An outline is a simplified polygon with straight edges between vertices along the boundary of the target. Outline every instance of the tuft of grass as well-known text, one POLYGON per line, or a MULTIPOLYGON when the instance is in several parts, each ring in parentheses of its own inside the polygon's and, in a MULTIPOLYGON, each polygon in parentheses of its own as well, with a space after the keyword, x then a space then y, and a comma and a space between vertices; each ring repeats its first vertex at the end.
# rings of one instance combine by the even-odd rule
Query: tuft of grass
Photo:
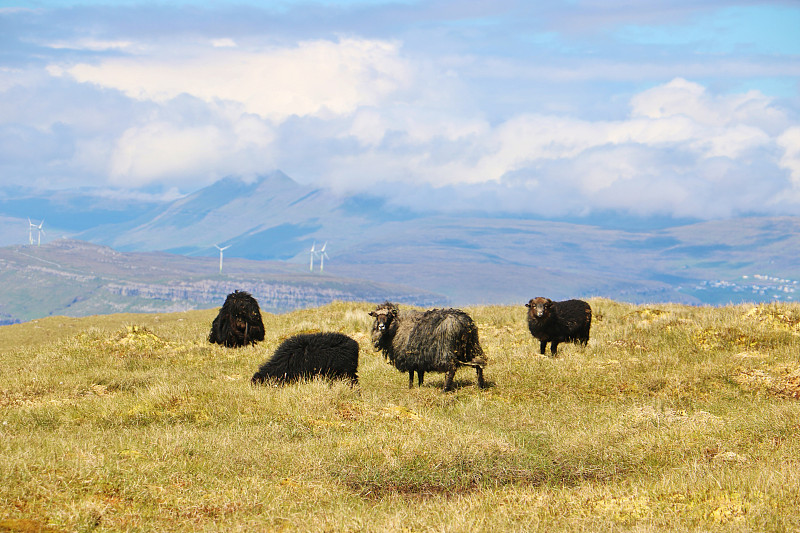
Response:
POLYGON ((443 375, 426 375, 426 386, 408 390, 407 379, 371 349, 369 338, 371 304, 341 303, 280 315, 264 314, 266 339, 256 346, 231 350, 205 341, 215 310, 155 315, 109 315, 80 319, 56 317, 0 328, 0 531, 240 530, 291 531, 662 531, 789 531, 800 529, 800 306, 787 304, 690 307, 677 305, 639 306, 593 298, 594 319, 589 346, 561 345, 558 358, 538 355, 538 344, 527 331, 524 307, 490 306, 469 308, 490 361, 486 371, 488 389, 477 389, 473 372, 463 368, 456 376, 456 391, 442 394, 443 375), (316 379, 279 387, 252 387, 249 377, 286 337, 305 331, 340 331, 360 342, 359 386, 316 379))

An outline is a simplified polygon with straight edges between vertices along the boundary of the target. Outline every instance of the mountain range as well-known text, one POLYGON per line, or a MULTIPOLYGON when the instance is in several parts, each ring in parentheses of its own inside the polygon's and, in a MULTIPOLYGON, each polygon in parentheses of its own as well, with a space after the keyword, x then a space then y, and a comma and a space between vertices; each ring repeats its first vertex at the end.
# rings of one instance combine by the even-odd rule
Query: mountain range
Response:
POLYGON ((307 279, 311 245, 327 243, 326 276, 410 288, 423 300, 453 305, 522 303, 539 294, 556 299, 599 296, 640 303, 669 301, 694 304, 714 304, 743 301, 794 300, 800 275, 795 255, 800 247, 800 217, 749 217, 711 221, 674 221, 602 219, 542 220, 531 215, 416 211, 393 204, 390 196, 348 195, 298 183, 278 170, 251 181, 230 177, 173 201, 140 196, 133 198, 90 190, 54 191, 0 190, 0 244, 30 246, 28 216, 35 223, 45 218, 43 244, 66 237, 125 253, 158 252, 214 263, 219 253, 214 245, 227 246, 224 260, 245 259, 264 265, 266 272, 280 264, 307 279))

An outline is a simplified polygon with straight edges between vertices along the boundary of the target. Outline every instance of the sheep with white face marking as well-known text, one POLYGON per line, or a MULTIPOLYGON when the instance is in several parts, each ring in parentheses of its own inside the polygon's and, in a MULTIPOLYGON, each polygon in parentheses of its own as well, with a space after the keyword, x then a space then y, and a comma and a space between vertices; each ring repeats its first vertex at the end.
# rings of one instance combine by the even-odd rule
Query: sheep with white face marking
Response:
POLYGON ((373 345, 376 351, 381 351, 390 363, 400 371, 409 373, 409 388, 413 388, 414 372, 418 374, 418 385, 423 385, 424 372, 446 372, 444 387, 445 392, 451 390, 455 373, 460 366, 470 366, 476 369, 478 386, 482 388, 486 386, 483 375, 483 368, 487 363, 487 359, 480 345, 476 326, 467 313, 457 309, 436 309, 425 311, 408 310, 401 312, 395 304, 386 301, 368 314, 375 318, 371 333, 373 345))
POLYGON ((577 342, 585 346, 588 342, 592 316, 591 308, 587 302, 575 299, 563 301, 554 301, 541 297, 531 299, 526 305, 528 309, 528 324, 531 334, 540 341, 540 354, 544 355, 546 350, 546 343, 551 342, 551 356, 557 355, 557 347, 560 342, 577 342))

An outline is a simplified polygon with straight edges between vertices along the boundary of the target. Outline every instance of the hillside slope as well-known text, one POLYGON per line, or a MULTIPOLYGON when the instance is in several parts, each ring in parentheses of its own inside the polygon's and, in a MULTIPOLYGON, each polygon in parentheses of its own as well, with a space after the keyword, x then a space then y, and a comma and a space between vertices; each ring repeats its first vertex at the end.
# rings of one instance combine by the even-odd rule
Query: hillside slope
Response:
POLYGON ((226 295, 234 290, 247 290, 257 298, 264 311, 277 312, 324 304, 336 300, 381 301, 388 298, 402 302, 423 305, 443 304, 446 300, 443 296, 394 283, 379 283, 310 272, 298 266, 277 262, 261 262, 232 258, 225 258, 223 274, 219 273, 218 258, 192 258, 166 253, 122 253, 110 248, 73 240, 57 240, 42 246, 16 246, 0 248, 0 323, 12 323, 52 315, 81 316, 119 312, 168 312, 221 306, 226 295))

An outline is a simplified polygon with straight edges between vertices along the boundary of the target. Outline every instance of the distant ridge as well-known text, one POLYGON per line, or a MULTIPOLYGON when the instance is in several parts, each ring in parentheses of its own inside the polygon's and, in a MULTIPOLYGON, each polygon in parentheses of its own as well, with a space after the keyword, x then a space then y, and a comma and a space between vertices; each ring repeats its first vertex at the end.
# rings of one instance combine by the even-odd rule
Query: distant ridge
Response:
POLYGON ((382 301, 387 298, 413 305, 430 306, 448 303, 444 296, 396 284, 366 281, 308 272, 295 265, 226 258, 224 275, 218 275, 218 262, 212 258, 193 258, 160 252, 150 253, 123 253, 108 247, 75 240, 62 239, 42 246, 13 246, 0 248, 0 324, 8 324, 53 315, 82 316, 123 312, 171 312, 220 306, 229 292, 246 289, 257 298, 264 312, 280 312, 321 305, 335 301, 382 301))

